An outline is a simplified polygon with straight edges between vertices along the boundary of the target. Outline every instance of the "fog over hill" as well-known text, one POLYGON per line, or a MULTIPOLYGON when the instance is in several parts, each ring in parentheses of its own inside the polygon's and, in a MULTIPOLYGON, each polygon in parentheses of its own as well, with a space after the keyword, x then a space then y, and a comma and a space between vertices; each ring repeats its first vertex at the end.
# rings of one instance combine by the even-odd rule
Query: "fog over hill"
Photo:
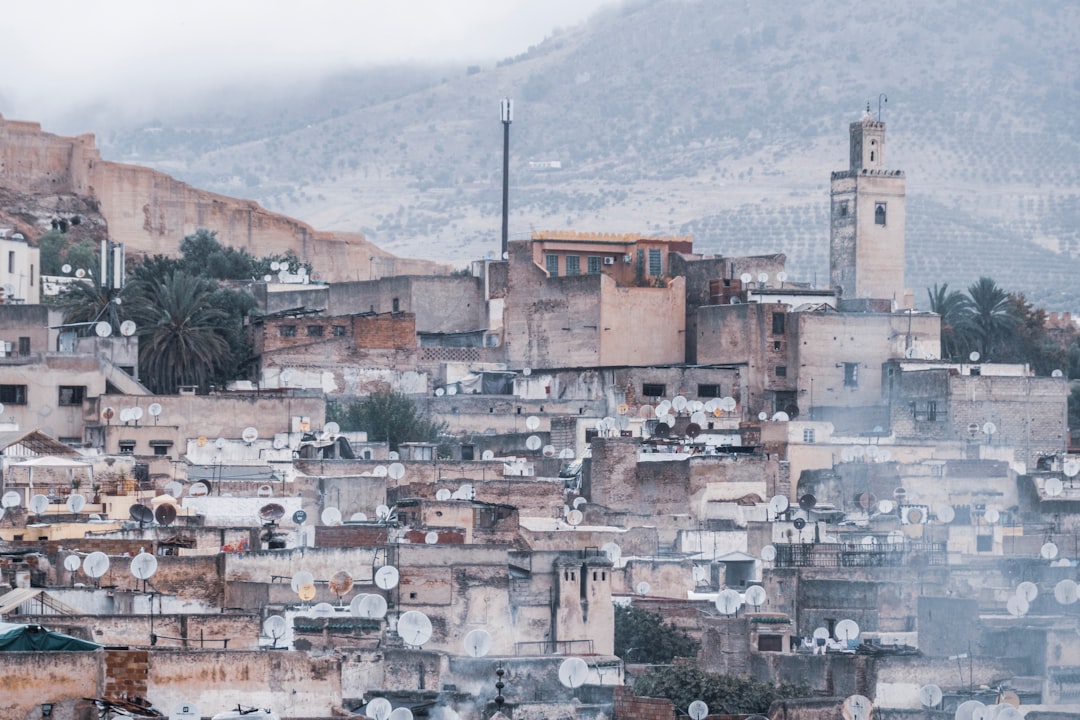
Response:
POLYGON ((463 264, 499 247, 502 133, 498 110, 501 96, 516 100, 511 136, 511 234, 557 229, 692 235, 699 252, 728 254, 786 252, 792 278, 826 282, 829 173, 847 166, 848 127, 869 105, 887 122, 887 166, 907 173, 907 284, 924 305, 928 286, 942 282, 961 289, 982 274, 1052 310, 1080 310, 1080 139, 1076 108, 1080 106, 1080 6, 1070 0, 1036 2, 844 4, 815 0, 794 4, 655 0, 626 4, 502 61, 474 67, 385 67, 274 89, 216 88, 182 114, 101 122, 93 130, 107 159, 150 165, 203 188, 249 199, 325 229, 358 230, 393 253, 463 264), (556 160, 558 169, 534 166, 556 160))

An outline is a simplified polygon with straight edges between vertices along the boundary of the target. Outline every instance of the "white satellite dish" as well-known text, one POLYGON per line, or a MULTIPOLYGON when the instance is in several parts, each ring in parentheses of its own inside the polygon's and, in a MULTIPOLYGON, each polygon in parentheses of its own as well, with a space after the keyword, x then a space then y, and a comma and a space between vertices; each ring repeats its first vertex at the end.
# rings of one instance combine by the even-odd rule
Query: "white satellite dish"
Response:
POLYGON ((881 500, 878 504, 878 509, 879 513, 884 514, 888 514, 892 513, 895 508, 895 504, 894 501, 888 500, 881 500))
POLYGON ((663 400, 655 407, 655 415, 658 416, 666 415, 672 409, 672 405, 671 401, 667 400, 663 400))
POLYGON ((539 436, 535 435, 530 435, 526 440, 526 448, 531 451, 535 451, 540 450, 543 444, 542 440, 539 436))
POLYGON ((225 438, 219 437, 215 440, 214 444, 217 449, 223 449, 227 446, 228 442, 225 438))
POLYGON ((198 481, 193 484, 187 493, 191 497, 200 497, 208 495, 209 490, 208 486, 202 481, 198 481))
POLYGON ((774 495, 769 502, 769 510, 776 516, 784 512, 788 509, 790 503, 787 497, 782 495, 774 495))
POLYGON ((1055 543, 1051 542, 1047 542, 1040 548, 1040 554, 1043 559, 1052 560, 1058 556, 1058 549, 1055 543))
POLYGON ((766 412, 763 411, 758 413, 758 420, 763 422, 767 420, 769 416, 766 412))
POLYGON ((122 408, 119 413, 119 418, 121 422, 127 423, 131 421, 132 417, 130 408, 122 408))
POLYGON ((695 585, 705 585, 709 584, 709 571, 707 567, 698 565, 694 565, 692 569, 692 578, 694 581, 695 585))
POLYGON ((326 602, 320 602, 313 606, 310 612, 310 616, 323 617, 331 616, 335 614, 334 606, 326 602))
POLYGON ((935 515, 940 522, 947 524, 952 522, 955 518, 955 509, 950 505, 940 505, 935 510, 935 515))
POLYGON ((579 510, 575 509, 568 512, 566 518, 568 523, 573 526, 578 526, 583 520, 583 513, 579 510))
POLYGON ((363 522, 367 522, 368 518, 365 512, 354 512, 350 517, 349 522, 355 522, 353 523, 363 522))
POLYGON ((257 440, 259 434, 257 428, 249 426, 244 429, 241 434, 241 439, 249 445, 257 440))
POLYGON ((1071 478, 1080 473, 1080 462, 1075 459, 1068 459, 1063 464, 1063 471, 1065 475, 1071 478))
POLYGON ((488 631, 483 629, 474 629, 466 634, 464 641, 465 652, 472 657, 484 657, 489 653, 493 645, 493 641, 492 637, 488 631))
POLYGON ((558 453, 558 457, 561 459, 567 459, 565 460, 573 459, 575 456, 574 450, 571 448, 562 448, 558 453))
POLYGON ((720 592, 717 596, 715 602, 716 609, 722 614, 727 615, 735 614, 744 602, 738 592, 733 589, 729 588, 720 592))
POLYGON ((47 510, 50 504, 49 498, 47 496, 40 494, 34 494, 29 501, 29 510, 36 515, 41 515, 47 510))
POLYGON ((745 602, 750 605, 754 606, 756 610, 767 601, 767 593, 763 586, 757 585, 752 585, 745 591, 745 602))
POLYGON ((1030 581, 1024 581, 1019 583, 1016 589, 1015 594, 1030 603, 1036 599, 1039 593, 1039 589, 1037 585, 1030 581))
POLYGON ((275 450, 281 450, 286 448, 288 443, 285 437, 280 435, 276 435, 273 440, 272 445, 275 450))
POLYGON ((982 427, 982 432, 988 436, 992 436, 997 430, 996 424, 988 421, 982 427))
POLYGON ((83 563, 77 555, 68 555, 64 560, 64 566, 67 571, 72 572, 77 572, 83 563))
POLYGON ((996 509, 990 508, 985 511, 984 516, 984 520, 989 524, 996 524, 1000 519, 1000 512, 996 509))
POLYGON ((621 548, 616 542, 608 542, 601 546, 601 551, 604 552, 613 564, 617 564, 621 557, 621 548))
POLYGON ((95 324, 94 330, 97 337, 105 338, 112 335, 112 327, 110 323, 105 321, 100 321, 95 324))
POLYGON ((769 275, 763 272, 758 274, 757 280, 760 285, 764 285, 768 281, 769 275))
POLYGON ((646 581, 642 581, 636 584, 635 589, 638 595, 644 596, 647 595, 651 588, 650 584, 646 581))
POLYGON ((526 367, 521 370, 523 376, 527 377, 531 376, 532 372, 532 371, 530 367, 526 367))
POLYGON ((271 261, 270 265, 270 269, 275 272, 281 269, 283 269, 282 268, 281 264, 277 261, 271 261))
POLYGON ((776 559, 777 551, 774 545, 766 545, 761 550, 760 554, 763 561, 767 562, 771 562, 776 559))
POLYGON ((425 535, 425 544, 429 544, 431 545, 438 544, 439 538, 439 534, 435 531, 428 531, 425 535))
POLYGON ((737 402, 734 397, 728 396, 722 397, 719 402, 719 409, 726 412, 733 412, 737 407, 737 402))
POLYGON ((540 421, 539 417, 533 415, 526 418, 525 425, 527 429, 532 430, 536 430, 540 425, 540 421))
POLYGON ((394 480, 400 480, 405 474, 405 467, 401 462, 396 462, 388 465, 387 473, 390 478, 394 480))
POLYGON ((140 580, 147 580, 155 574, 158 566, 158 562, 155 556, 149 553, 143 552, 135 556, 132 560, 130 566, 130 570, 133 576, 140 580))
POLYGON ((834 629, 834 635, 837 640, 846 642, 857 639, 860 634, 860 629, 857 623, 853 620, 849 619, 845 619, 837 623, 834 629))
POLYGON ((1015 617, 1025 616, 1029 609, 1029 602, 1024 598, 1014 594, 1015 595, 1009 597, 1006 607, 1009 613, 1015 617))
POLYGON ((707 422, 706 418, 706 414, 702 411, 693 412, 690 418, 690 422, 696 424, 700 427, 703 427, 707 422))
POLYGON ((394 566, 390 565, 382 566, 375 574, 374 579, 375 584, 380 588, 384 590, 389 590, 397 586, 400 578, 398 569, 394 566))
POLYGON ((790 418, 787 412, 779 411, 773 414, 772 419, 775 422, 788 422, 790 418))
POLYGON ((109 557, 104 553, 100 551, 95 551, 86 556, 82 564, 83 570, 86 575, 95 579, 102 577, 108 571, 110 563, 109 557))
POLYGON ((957 706, 954 715, 954 720, 984 720, 985 704, 976 700, 968 700, 957 706))
POLYGON ((4 509, 18 507, 21 503, 21 495, 16 491, 10 490, 5 492, 0 500, 0 504, 4 509))
POLYGON ((375 509, 375 515, 377 519, 381 521, 385 520, 389 517, 390 513, 390 509, 387 505, 383 504, 379 504, 375 509))
POLYGON ((750 273, 741 273, 740 278, 741 282, 745 285, 752 281, 753 277, 750 273))
POLYGON ((841 708, 842 714, 845 720, 868 720, 872 717, 873 705, 869 699, 861 695, 852 695, 845 699, 841 708))
POLYGON ((1064 489, 1064 485, 1060 478, 1054 477, 1049 477, 1044 484, 1044 490, 1047 496, 1052 497, 1056 497, 1061 495, 1064 489))
POLYGON ((824 627, 816 627, 812 634, 815 640, 827 640, 829 637, 829 631, 824 627))
POLYGON ((156 417, 160 416, 162 414, 163 408, 161 404, 157 403, 151 403, 148 407, 148 412, 151 416, 156 417))
POLYGON ((919 693, 921 702, 925 707, 936 708, 941 702, 943 695, 939 686, 932 684, 921 686, 919 693))
POLYGON ((687 403, 687 398, 681 395, 673 397, 671 404, 672 408, 677 412, 681 412, 686 409, 687 403))
POLYGON ((415 647, 420 647, 430 640, 432 633, 432 624, 429 618, 422 612, 409 610, 402 614, 398 621, 397 628, 397 633, 406 644, 415 647))
POLYGON ((1059 604, 1066 605, 1075 603, 1080 597, 1080 587, 1074 580, 1068 579, 1063 579, 1056 584, 1054 590, 1054 595, 1055 599, 1059 604))
POLYGON ((337 508, 333 507, 329 507, 322 510, 320 517, 321 521, 324 526, 333 526, 340 525, 342 521, 342 512, 337 508))
POLYGON ((688 707, 687 711, 692 720, 703 720, 708 714, 708 707, 706 703, 699 700, 694 700, 688 707))
POLYGON ((298 571, 291 577, 291 588, 294 593, 298 593, 301 587, 314 584, 314 575, 308 571, 298 571))
POLYGON ((400 707, 394 709, 390 714, 387 720, 414 720, 414 716, 410 708, 404 707, 400 707))
POLYGON ((174 498, 179 498, 183 491, 183 485, 177 481, 170 481, 164 486, 163 491, 167 494, 174 498))
POLYGON ((386 616, 388 608, 388 604, 386 600, 382 595, 376 594, 366 594, 359 606, 361 612, 361 616, 371 619, 380 619, 386 616))
POLYGON ((280 615, 270 615, 263 623, 262 628, 262 632, 265 637, 269 637, 276 645, 276 640, 284 636, 287 629, 287 623, 284 617, 280 615))
POLYGON ((438 490, 435 495, 436 499, 440 501, 446 501, 451 499, 452 492, 448 489, 444 488, 438 490))
POLYGON ((437 387, 434 392, 437 397, 442 397, 445 393, 445 389, 442 387, 437 387))
POLYGON ((378 477, 386 477, 388 474, 388 470, 386 466, 382 465, 378 465, 373 468, 372 472, 373 476, 378 477))
POLYGON ((120 325, 120 332, 122 336, 127 337, 133 336, 137 329, 137 326, 135 322, 131 320, 125 320, 120 325))
POLYGON ((572 505, 573 509, 580 509, 581 506, 587 504, 587 500, 583 497, 578 497, 574 498, 572 505))
POLYGON ((561 684, 573 690, 583 685, 588 677, 589 672, 588 666, 584 660, 576 657, 571 657, 563 661, 559 667, 558 676, 561 684))
POLYGON ((74 514, 78 514, 85 506, 87 502, 86 498, 80 494, 71 494, 66 502, 66 506, 69 511, 74 514))
POLYGON ((368 703, 365 709, 365 715, 372 720, 389 720, 392 709, 390 701, 384 698, 375 698, 368 703))
POLYGON ((72 267, 70 264, 64 263, 61 268, 62 273, 67 274, 71 273, 72 267))
POLYGON ((489 461, 494 459, 494 452, 491 450, 483 450, 481 457, 482 460, 489 461))
POLYGON ((788 274, 784 271, 781 271, 776 274, 776 278, 780 283, 786 282, 788 278, 788 274))
POLYGON ((336 436, 340 434, 340 425, 335 422, 331 421, 326 423, 323 430, 325 435, 330 436, 336 436))

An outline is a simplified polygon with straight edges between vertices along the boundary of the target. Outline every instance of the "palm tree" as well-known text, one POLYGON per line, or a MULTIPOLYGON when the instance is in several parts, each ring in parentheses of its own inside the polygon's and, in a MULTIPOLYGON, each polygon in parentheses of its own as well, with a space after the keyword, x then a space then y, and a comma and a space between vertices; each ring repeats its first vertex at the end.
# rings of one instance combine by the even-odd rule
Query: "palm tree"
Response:
POLYGON ((949 291, 947 282, 941 286, 935 285, 927 290, 930 304, 930 310, 940 316, 941 356, 947 359, 955 359, 963 355, 967 339, 968 322, 971 316, 971 300, 958 290, 949 291))
POLYGON ((970 299, 970 311, 969 326, 975 346, 984 361, 990 360, 996 351, 1011 338, 1017 322, 1008 293, 996 285, 994 281, 987 277, 981 277, 978 281, 970 286, 967 291, 970 299))
POLYGON ((229 362, 230 348, 226 337, 229 314, 211 305, 210 298, 216 288, 208 279, 174 271, 155 281, 146 275, 129 284, 130 294, 136 297, 129 304, 131 317, 138 324, 140 377, 156 393, 175 393, 181 384, 206 387, 229 362))

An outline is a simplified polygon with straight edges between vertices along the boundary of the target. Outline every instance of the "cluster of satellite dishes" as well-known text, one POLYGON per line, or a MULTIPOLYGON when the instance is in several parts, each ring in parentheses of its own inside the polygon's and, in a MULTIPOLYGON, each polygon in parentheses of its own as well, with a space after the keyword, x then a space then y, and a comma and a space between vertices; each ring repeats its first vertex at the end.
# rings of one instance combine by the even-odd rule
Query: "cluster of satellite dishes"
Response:
POLYGON ((410 709, 405 707, 394 708, 391 702, 385 698, 373 698, 365 707, 364 716, 372 720, 413 720, 414 715, 410 709))
MULTIPOLYGON (((291 266, 288 262, 271 261, 270 266, 271 271, 276 274, 277 281, 281 283, 300 284, 308 284, 310 281, 309 272, 306 266, 301 265, 294 273, 291 266)), ((263 277, 264 282, 270 282, 274 281, 275 275, 266 273, 263 277)))
POLYGON ((435 495, 436 500, 442 501, 459 500, 474 500, 476 495, 475 488, 471 483, 464 483, 454 490, 446 488, 442 488, 437 491, 435 495))
MULTIPOLYGON (((107 321, 98 321, 94 326, 94 331, 97 336, 101 338, 106 338, 112 336, 114 331, 111 323, 107 321)), ((124 337, 129 337, 135 334, 137 330, 137 326, 135 322, 130 320, 126 320, 120 323, 119 330, 120 335, 124 337)))
MULTIPOLYGON (((642 405, 639 410, 640 417, 647 419, 655 418, 652 434, 656 437, 664 437, 670 435, 671 429, 675 426, 678 416, 689 416, 689 422, 685 429, 685 434, 692 438, 701 434, 711 417, 722 418, 736 412, 738 404, 734 397, 727 396, 706 401, 690 400, 680 395, 668 400, 663 400, 654 407, 650 405, 642 405)), ((606 418, 600 422, 614 421, 617 427, 623 429, 625 414, 629 409, 620 404, 618 418, 606 418)))
MULTIPOLYGON (((1024 716, 1010 700, 1019 705, 1019 698, 1011 693, 1006 693, 1004 702, 991 705, 987 705, 977 700, 968 700, 958 705, 953 716, 954 720, 1021 720, 1024 716)), ((930 698, 923 698, 925 705, 925 700, 930 698)), ((937 687, 935 686, 923 686, 927 687, 937 687)))
MULTIPOLYGON (((109 424, 114 417, 117 418, 126 425, 133 422, 137 427, 139 422, 144 416, 144 410, 139 406, 120 408, 119 414, 113 407, 104 407, 101 412, 101 417, 109 424)), ((153 403, 148 406, 146 412, 153 417, 156 425, 164 408, 158 403, 153 403)))

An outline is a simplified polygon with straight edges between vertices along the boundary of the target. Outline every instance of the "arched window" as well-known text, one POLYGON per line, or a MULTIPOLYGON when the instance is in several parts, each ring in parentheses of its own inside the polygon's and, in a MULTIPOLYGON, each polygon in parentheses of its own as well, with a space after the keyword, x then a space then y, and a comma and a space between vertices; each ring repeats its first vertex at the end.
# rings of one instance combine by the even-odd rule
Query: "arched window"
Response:
POLYGON ((886 225, 886 208, 885 203, 877 203, 875 209, 875 224, 883 226, 886 225))

